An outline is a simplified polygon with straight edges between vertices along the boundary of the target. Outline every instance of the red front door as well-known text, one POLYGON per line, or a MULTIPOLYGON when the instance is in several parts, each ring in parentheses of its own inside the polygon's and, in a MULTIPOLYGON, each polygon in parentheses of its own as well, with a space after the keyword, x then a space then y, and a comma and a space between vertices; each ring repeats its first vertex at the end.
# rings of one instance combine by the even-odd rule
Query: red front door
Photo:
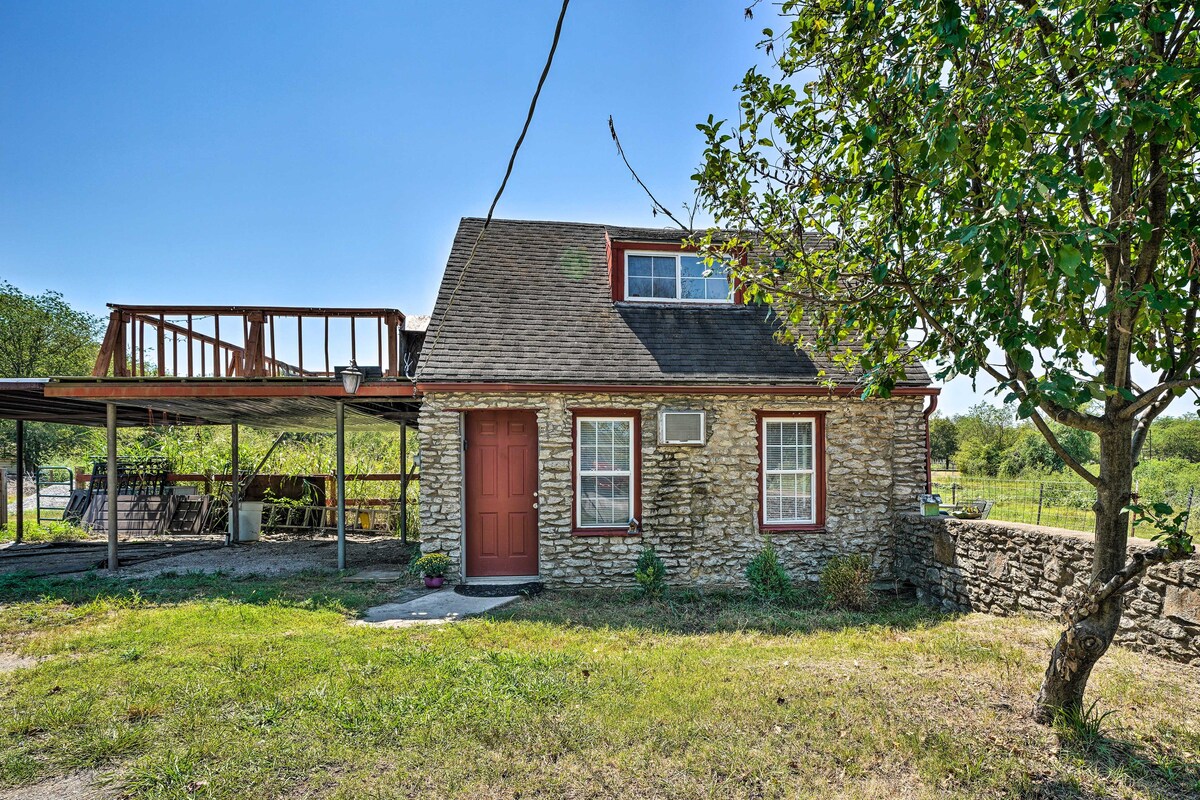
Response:
POLYGON ((471 577, 498 576, 534 576, 538 575, 536 494, 537 488, 537 423, 535 411, 496 410, 466 412, 466 576, 471 577))

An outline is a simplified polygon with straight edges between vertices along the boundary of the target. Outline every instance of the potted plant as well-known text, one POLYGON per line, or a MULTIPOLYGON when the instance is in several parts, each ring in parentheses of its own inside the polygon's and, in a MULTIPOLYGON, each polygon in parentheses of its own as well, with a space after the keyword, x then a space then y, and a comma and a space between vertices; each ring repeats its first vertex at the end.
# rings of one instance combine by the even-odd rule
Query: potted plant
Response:
POLYGON ((451 568, 451 560, 446 554, 434 552, 426 554, 417 559, 413 566, 422 575, 427 588, 439 588, 443 585, 446 572, 451 568))

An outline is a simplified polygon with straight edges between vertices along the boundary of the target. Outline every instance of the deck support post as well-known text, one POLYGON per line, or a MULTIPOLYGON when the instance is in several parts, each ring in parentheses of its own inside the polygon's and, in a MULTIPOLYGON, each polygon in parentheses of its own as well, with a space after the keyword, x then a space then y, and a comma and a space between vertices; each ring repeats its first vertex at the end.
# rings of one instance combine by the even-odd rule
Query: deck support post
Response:
POLYGON ((8 523, 8 505, 9 501, 8 490, 8 470, 0 467, 0 528, 6 528, 8 523))
POLYGON ((400 528, 402 545, 408 543, 408 525, 407 520, 408 498, 408 478, 409 472, 407 452, 407 445, 408 425, 405 421, 401 426, 400 458, 401 464, 401 494, 400 509, 401 513, 400 528))
POLYGON ((231 422, 231 493, 229 539, 231 544, 238 544, 240 540, 240 491, 239 446, 239 427, 237 422, 231 422))
POLYGON ((346 511, 345 496, 345 472, 344 449, 345 403, 341 400, 337 400, 335 404, 335 420, 336 430, 335 439, 336 461, 337 525, 337 567, 339 571, 346 569, 345 515, 346 511))
POLYGON ((107 515, 107 555, 108 569, 115 572, 119 568, 118 545, 118 515, 119 477, 117 453, 117 405, 109 401, 106 405, 106 480, 105 484, 107 515))
POLYGON ((16 450, 16 461, 15 465, 17 485, 16 493, 17 497, 15 521, 16 525, 15 542, 20 544, 23 540, 24 526, 24 490, 25 458, 24 448, 25 444, 24 427, 24 420, 18 418, 15 422, 16 450))

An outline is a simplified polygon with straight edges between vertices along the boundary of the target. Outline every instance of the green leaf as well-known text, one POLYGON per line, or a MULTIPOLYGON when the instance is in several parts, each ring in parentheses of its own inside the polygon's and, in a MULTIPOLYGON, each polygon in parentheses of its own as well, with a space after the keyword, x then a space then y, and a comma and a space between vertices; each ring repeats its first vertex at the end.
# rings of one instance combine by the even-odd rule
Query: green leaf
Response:
POLYGON ((1016 353, 1015 360, 1017 364, 1018 368, 1026 372, 1032 372, 1034 365, 1034 358, 1032 353, 1026 350, 1021 350, 1016 353))
POLYGON ((1059 270, 1071 278, 1076 277, 1079 265, 1081 264, 1082 258, 1080 251, 1072 245, 1065 244, 1059 247, 1055 257, 1055 263, 1059 270))
POLYGON ((957 150, 959 142, 958 137, 958 130, 957 126, 952 126, 939 132, 935 140, 934 145, 936 151, 944 156, 948 156, 952 154, 957 150))

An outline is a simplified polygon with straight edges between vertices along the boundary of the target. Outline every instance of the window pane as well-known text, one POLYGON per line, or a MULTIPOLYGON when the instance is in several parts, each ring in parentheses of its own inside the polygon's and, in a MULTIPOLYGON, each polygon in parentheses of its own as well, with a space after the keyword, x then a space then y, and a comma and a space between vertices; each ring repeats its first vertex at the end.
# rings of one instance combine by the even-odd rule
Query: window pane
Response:
POLYGON ((693 256, 681 256, 680 261, 681 275, 684 277, 702 278, 708 269, 703 259, 693 256))
POLYGON ((597 477, 583 476, 580 482, 581 501, 580 506, 580 523, 585 526, 610 525, 625 526, 632 515, 630 497, 631 480, 628 476, 614 477, 597 477))
POLYGON ((653 283, 653 297, 658 298, 675 299, 677 295, 675 277, 668 278, 654 278, 653 283))
POLYGON ((627 260, 628 270, 629 277, 652 277, 653 257, 629 255, 627 260))
POLYGON ((779 423, 781 430, 781 441, 784 446, 788 447, 795 446, 797 439, 796 423, 779 423))
POLYGON ((610 423, 612 427, 612 455, 613 471, 631 471, 630 456, 630 445, 632 421, 610 423))
POLYGON ((629 297, 650 297, 652 293, 652 280, 647 277, 633 277, 631 276, 629 280, 629 297))
POLYGON ((631 472, 631 454, 632 420, 581 420, 579 424, 579 461, 578 468, 581 473, 594 472, 631 472))
POLYGON ((781 448, 780 469, 793 471, 799 468, 799 461, 797 448, 792 447, 781 448))
POLYGON ((707 299, 712 300, 730 300, 731 294, 728 277, 712 277, 705 280, 707 299))
POLYGON ((673 280, 676 278, 676 261, 673 256, 671 257, 652 257, 653 265, 653 277, 658 278, 669 278, 673 280))
POLYGON ((682 298, 700 300, 706 299, 706 281, 702 279, 686 277, 682 279, 682 298))
POLYGON ((768 446, 779 446, 782 442, 782 430, 781 423, 777 422, 766 422, 766 442, 768 446))

